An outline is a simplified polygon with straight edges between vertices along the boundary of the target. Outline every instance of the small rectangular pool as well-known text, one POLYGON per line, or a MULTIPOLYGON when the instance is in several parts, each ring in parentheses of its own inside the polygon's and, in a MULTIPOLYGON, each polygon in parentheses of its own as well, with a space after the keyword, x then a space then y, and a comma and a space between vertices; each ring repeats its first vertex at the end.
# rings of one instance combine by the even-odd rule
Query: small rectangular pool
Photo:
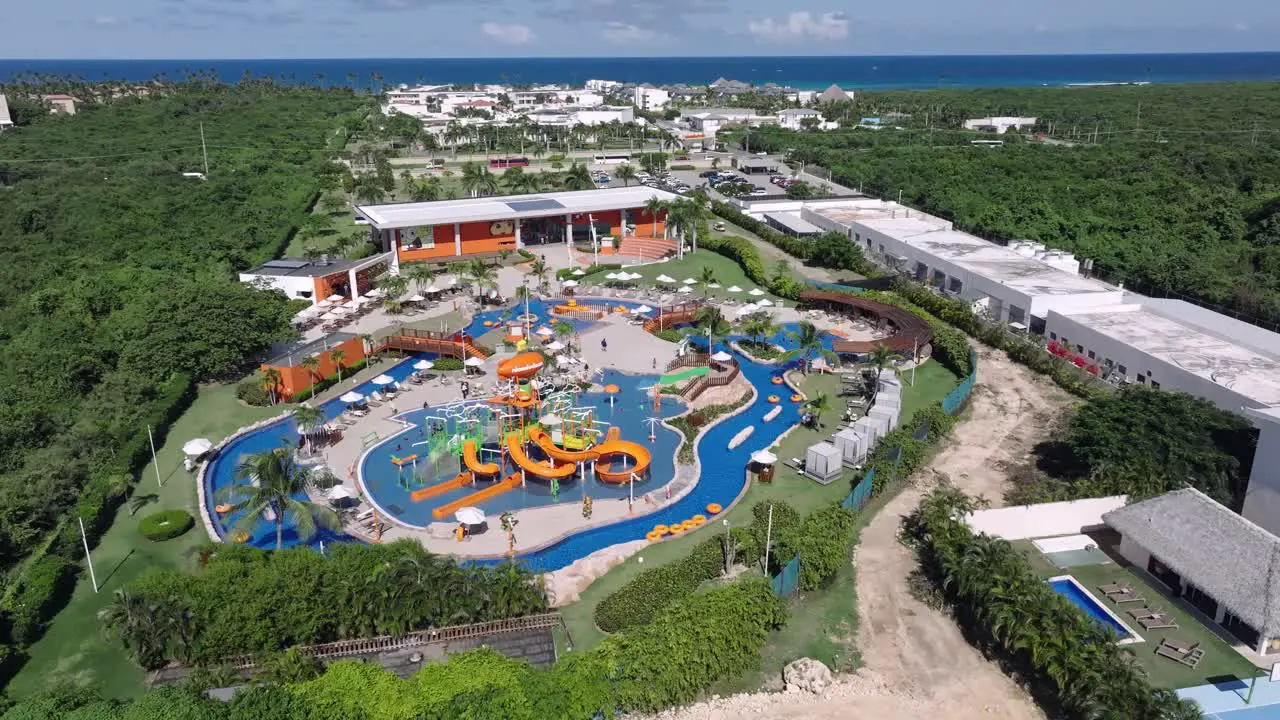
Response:
POLYGON ((1071 576, 1065 575, 1049 579, 1048 583, 1053 590, 1086 613, 1094 622, 1112 629, 1119 638, 1119 644, 1142 642, 1142 638, 1122 620, 1076 580, 1071 576))

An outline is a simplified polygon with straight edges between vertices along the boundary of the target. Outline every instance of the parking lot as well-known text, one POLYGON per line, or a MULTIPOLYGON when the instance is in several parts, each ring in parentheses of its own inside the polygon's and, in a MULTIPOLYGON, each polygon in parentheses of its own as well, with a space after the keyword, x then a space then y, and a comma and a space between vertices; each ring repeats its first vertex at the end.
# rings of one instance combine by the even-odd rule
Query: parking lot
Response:
MULTIPOLYGON (((680 187, 692 188, 709 186, 709 178, 702 175, 712 171, 707 163, 699 163, 698 169, 669 171, 665 184, 661 182, 662 178, 649 178, 659 181, 658 188, 681 194, 680 187)), ((785 194, 785 190, 769 182, 769 175, 749 175, 740 173, 728 167, 722 167, 715 171, 721 173, 731 173, 736 176, 737 181, 749 184, 764 191, 764 194, 756 197, 779 196, 785 194)), ((625 184, 613 176, 619 166, 592 165, 590 168, 594 176, 603 173, 610 178, 607 184, 601 183, 598 187, 621 187, 625 184)), ((779 170, 786 171, 785 166, 779 170)), ((713 195, 719 196, 713 190, 713 195)), ((636 184, 636 180, 630 184, 636 184)))

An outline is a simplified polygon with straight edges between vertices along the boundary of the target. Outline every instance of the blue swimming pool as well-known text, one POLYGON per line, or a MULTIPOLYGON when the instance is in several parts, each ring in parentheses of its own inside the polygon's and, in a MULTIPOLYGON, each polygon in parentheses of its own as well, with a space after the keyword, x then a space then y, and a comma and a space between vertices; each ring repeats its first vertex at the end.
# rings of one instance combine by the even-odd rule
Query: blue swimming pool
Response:
POLYGON ((1086 613, 1093 621, 1110 629, 1122 640, 1132 638, 1133 634, 1127 627, 1103 606, 1097 599, 1069 575, 1049 580, 1049 585, 1053 590, 1086 613))

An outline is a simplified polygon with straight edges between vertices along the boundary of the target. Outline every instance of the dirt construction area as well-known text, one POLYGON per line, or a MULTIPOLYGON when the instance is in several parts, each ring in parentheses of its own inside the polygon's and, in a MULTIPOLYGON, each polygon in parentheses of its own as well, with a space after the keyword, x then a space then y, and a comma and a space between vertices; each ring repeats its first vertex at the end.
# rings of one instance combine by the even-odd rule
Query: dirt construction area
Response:
POLYGON ((1003 468, 1024 458, 1074 400, 1046 379, 1007 359, 1003 353, 977 344, 980 356, 978 379, 967 416, 937 454, 935 462, 881 510, 863 532, 855 556, 859 626, 858 646, 863 666, 855 673, 839 678, 821 694, 767 693, 720 698, 658 715, 663 720, 739 720, 744 717, 796 720, 832 720, 862 716, 882 720, 916 720, 933 717, 960 720, 971 718, 1022 720, 1045 716, 1020 688, 968 644, 951 618, 920 603, 909 593, 907 579, 916 564, 911 554, 898 543, 896 535, 902 518, 911 512, 943 473, 967 493, 984 496, 994 507, 1001 504, 1006 478, 1003 468))

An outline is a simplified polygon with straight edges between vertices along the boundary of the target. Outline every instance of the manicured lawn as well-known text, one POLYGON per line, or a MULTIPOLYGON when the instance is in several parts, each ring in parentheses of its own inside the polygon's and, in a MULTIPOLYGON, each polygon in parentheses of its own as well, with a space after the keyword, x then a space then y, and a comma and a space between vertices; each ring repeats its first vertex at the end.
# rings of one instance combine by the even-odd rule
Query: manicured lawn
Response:
POLYGON ((903 382, 903 402, 901 418, 908 419, 918 410, 929 404, 940 400, 957 385, 959 378, 952 371, 935 361, 929 360, 915 370, 914 385, 911 384, 912 374, 910 370, 900 371, 903 382))
POLYGON ((1175 602, 1161 586, 1149 582, 1141 575, 1118 563, 1072 567, 1065 569, 1055 568, 1029 543, 1019 543, 1037 571, 1046 578, 1062 575, 1071 575, 1138 634, 1145 641, 1126 646, 1145 670, 1152 684, 1157 687, 1176 688, 1192 687, 1235 677, 1247 683, 1259 670, 1231 647, 1214 631, 1193 616, 1181 602, 1175 602), (1155 653, 1163 638, 1175 638, 1184 642, 1197 644, 1207 652, 1194 670, 1155 653), (1178 625, 1178 629, 1146 630, 1128 614, 1128 610, 1144 606, 1155 607, 1170 613, 1178 625), (1127 583, 1146 598, 1146 602, 1116 604, 1105 598, 1098 587, 1115 582, 1127 583))
MULTIPOLYGON (((683 259, 675 259, 628 269, 643 276, 637 283, 646 287, 653 287, 655 278, 664 274, 680 282, 688 278, 699 279, 703 268, 710 267, 722 288, 706 291, 700 283, 694 286, 696 292, 688 294, 690 299, 701 299, 708 292, 713 297, 734 298, 742 302, 767 297, 776 303, 780 299, 771 294, 753 297, 745 292, 759 286, 747 278, 741 267, 725 256, 706 250, 687 253, 683 259), (744 290, 739 293, 730 293, 726 290, 735 284, 744 290)), ((609 281, 600 273, 580 278, 584 285, 603 284, 609 281)), ((767 270, 771 272, 773 267, 767 266, 767 270)), ((601 262, 610 262, 605 257, 601 262)), ((794 304, 787 300, 789 306, 794 304)), ((767 288, 759 288, 767 292, 767 288)))
POLYGON ((143 692, 144 673, 120 650, 103 639, 95 616, 111 599, 114 592, 150 569, 190 567, 188 552, 208 539, 200 520, 182 537, 161 543, 151 543, 137 534, 138 518, 160 509, 184 508, 198 517, 194 476, 183 470, 181 447, 187 440, 202 436, 216 443, 240 427, 279 413, 281 408, 250 408, 235 399, 233 385, 203 386, 191 408, 174 424, 164 444, 156 449, 163 486, 157 489, 156 468, 149 463, 140 476, 134 496, 155 494, 155 500, 139 511, 138 516, 130 516, 128 502, 120 509, 114 522, 92 554, 101 589, 95 595, 87 572, 82 575, 69 605, 54 618, 45 636, 30 649, 30 659, 8 686, 10 694, 21 696, 44 690, 56 684, 98 685, 108 697, 133 697, 143 692))

